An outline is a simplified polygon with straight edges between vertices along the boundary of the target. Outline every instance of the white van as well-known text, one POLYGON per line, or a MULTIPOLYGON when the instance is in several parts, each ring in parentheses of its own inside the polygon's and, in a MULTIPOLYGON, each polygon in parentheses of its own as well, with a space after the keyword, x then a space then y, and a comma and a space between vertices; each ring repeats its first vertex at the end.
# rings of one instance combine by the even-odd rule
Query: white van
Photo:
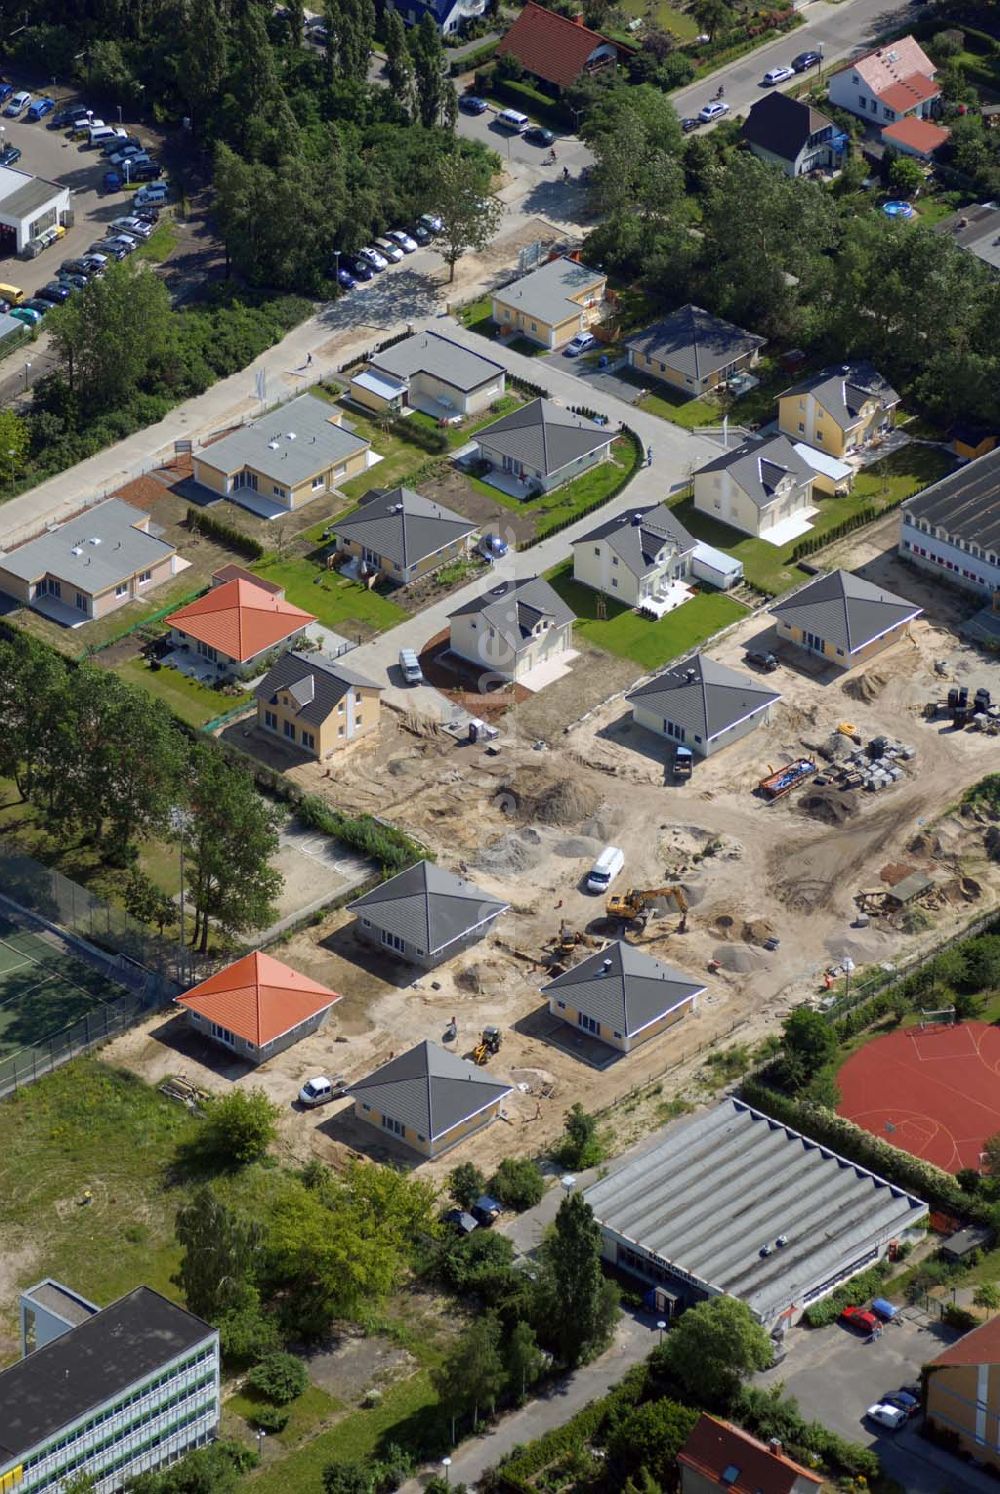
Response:
POLYGON ((500 127, 512 130, 519 134, 526 128, 529 123, 528 117, 524 114, 511 108, 507 108, 499 112, 496 116, 496 122, 500 127))
POLYGON ((599 855, 587 878, 586 890, 593 893, 601 893, 608 890, 612 882, 620 873, 624 866, 624 853, 619 847, 607 846, 599 855))
POLYGON ((102 145, 114 139, 122 139, 127 138, 127 130, 98 123, 94 123, 88 131, 88 142, 90 146, 102 145))

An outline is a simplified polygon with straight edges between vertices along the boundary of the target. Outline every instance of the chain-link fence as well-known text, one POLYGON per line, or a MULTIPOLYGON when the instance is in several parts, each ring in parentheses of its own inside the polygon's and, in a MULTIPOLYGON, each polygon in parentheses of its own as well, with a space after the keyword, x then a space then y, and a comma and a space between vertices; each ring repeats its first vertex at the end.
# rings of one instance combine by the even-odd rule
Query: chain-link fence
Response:
POLYGON ((148 1004, 142 999, 123 991, 121 1001, 114 1003, 104 1003, 61 1032, 33 1045, 27 1046, 0 1060, 0 1098, 6 1097, 72 1058, 85 1052, 95 1044, 128 1028, 148 1010, 148 1004))

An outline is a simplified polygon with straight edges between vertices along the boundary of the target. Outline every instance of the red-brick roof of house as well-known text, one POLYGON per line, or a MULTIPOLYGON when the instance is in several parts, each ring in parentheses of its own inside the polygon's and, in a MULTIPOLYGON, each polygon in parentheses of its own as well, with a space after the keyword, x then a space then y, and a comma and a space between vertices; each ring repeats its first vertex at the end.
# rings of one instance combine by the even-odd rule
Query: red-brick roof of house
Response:
POLYGON ((315 621, 315 617, 254 582, 237 578, 213 588, 190 604, 169 615, 165 621, 186 635, 215 649, 230 659, 243 663, 283 641, 315 621))
POLYGON ((929 1362, 928 1367, 993 1365, 1000 1364, 1000 1315, 989 1319, 943 1350, 941 1354, 929 1362))
POLYGON ((882 132, 882 140, 891 144, 903 146, 920 153, 923 157, 929 157, 950 138, 950 130, 933 122, 912 116, 908 116, 884 128, 882 132))
POLYGON ((736 1427, 703 1413, 677 1457, 679 1466, 689 1468, 734 1494, 792 1494, 803 1487, 801 1481, 818 1491, 822 1486, 823 1478, 786 1457, 779 1442, 769 1446, 736 1427))
POLYGON ((180 1005, 261 1048, 309 1019, 326 1010, 341 998, 338 994, 263 952, 254 952, 222 970, 175 1000, 180 1005))
POLYGON ((921 104, 939 96, 941 90, 934 81, 918 73, 914 73, 890 85, 878 95, 882 104, 900 114, 904 114, 921 104))
POLYGON ((531 74, 559 87, 569 87, 579 78, 590 55, 601 45, 611 45, 620 50, 619 45, 603 35, 586 27, 580 19, 569 19, 529 0, 498 45, 497 54, 512 56, 531 74))

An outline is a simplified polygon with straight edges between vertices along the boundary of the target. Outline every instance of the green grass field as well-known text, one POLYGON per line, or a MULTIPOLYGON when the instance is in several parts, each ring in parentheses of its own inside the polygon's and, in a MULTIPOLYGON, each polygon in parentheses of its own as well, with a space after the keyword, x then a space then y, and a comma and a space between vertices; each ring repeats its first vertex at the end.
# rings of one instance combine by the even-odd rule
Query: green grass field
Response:
POLYGON ((559 489, 536 498, 524 500, 507 494, 483 480, 474 478, 467 479, 475 489, 495 502, 515 512, 529 514, 535 518, 537 535, 545 535, 592 509, 598 508, 622 480, 633 475, 639 462, 639 453, 633 442, 624 438, 616 438, 612 443, 610 460, 600 463, 559 489))
POLYGON ((647 669, 653 669, 685 654, 711 636, 746 614, 744 606, 722 593, 704 592, 659 620, 645 617, 607 598, 607 620, 597 619, 598 594, 572 578, 572 562, 568 561, 547 573, 547 579, 577 615, 575 635, 611 653, 631 659, 647 669))
POLYGON ((310 555, 259 563, 253 567, 255 572, 283 588, 288 601, 316 616, 322 624, 351 637, 360 633, 366 637, 386 629, 405 619, 408 614, 392 601, 335 571, 326 571, 310 555))
POLYGON ((143 658, 137 657, 125 661, 115 667, 115 672, 122 678, 168 706, 178 718, 190 725, 201 726, 250 699, 250 694, 230 695, 214 690, 169 667, 153 671, 143 658))

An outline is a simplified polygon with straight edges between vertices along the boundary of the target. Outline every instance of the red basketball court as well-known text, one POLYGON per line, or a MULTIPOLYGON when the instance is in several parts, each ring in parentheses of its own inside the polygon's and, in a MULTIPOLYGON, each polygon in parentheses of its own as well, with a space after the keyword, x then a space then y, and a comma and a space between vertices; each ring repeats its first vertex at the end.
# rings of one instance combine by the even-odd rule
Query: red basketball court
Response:
POLYGON ((951 1173, 964 1168, 979 1169, 985 1139, 1000 1132, 1000 1030, 981 1022, 904 1028, 866 1044, 847 1059, 836 1079, 842 1096, 837 1112, 882 1139, 951 1173))

